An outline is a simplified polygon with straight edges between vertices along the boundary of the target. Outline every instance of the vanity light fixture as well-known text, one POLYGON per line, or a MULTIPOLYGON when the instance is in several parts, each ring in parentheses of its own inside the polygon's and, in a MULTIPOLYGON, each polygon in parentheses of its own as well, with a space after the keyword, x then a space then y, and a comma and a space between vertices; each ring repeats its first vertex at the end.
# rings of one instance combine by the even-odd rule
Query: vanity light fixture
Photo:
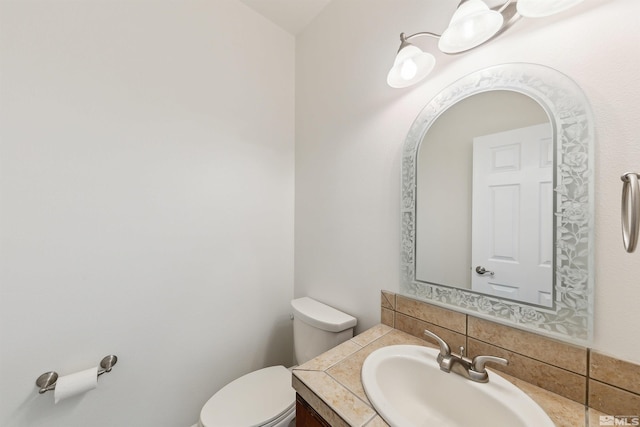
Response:
POLYGON ((408 42, 407 40, 415 37, 428 35, 434 37, 440 37, 436 34, 426 32, 413 34, 407 38, 404 33, 400 33, 401 44, 395 59, 393 66, 389 72, 387 78, 388 85, 394 88, 401 88, 411 86, 426 77, 433 69, 435 65, 435 58, 432 54, 425 52, 408 42))
POLYGON ((445 53, 457 53, 471 49, 485 42, 494 36, 502 27, 504 23, 504 17, 500 11, 491 10, 483 0, 467 0, 458 7, 451 19, 448 27, 442 34, 438 43, 438 48, 445 53))
POLYGON ((400 34, 401 44, 392 67, 387 76, 387 84, 394 88, 402 88, 410 86, 424 79, 433 69, 435 65, 435 58, 432 54, 423 51, 407 41, 422 36, 429 36, 439 39, 438 46, 439 50, 447 54, 455 54, 469 50, 481 45, 505 30, 521 17, 528 17, 532 18, 549 16, 563 11, 583 1, 584 0, 507 0, 492 9, 484 0, 462 0, 452 17, 448 26, 441 35, 429 32, 420 32, 407 36, 403 33, 400 34))

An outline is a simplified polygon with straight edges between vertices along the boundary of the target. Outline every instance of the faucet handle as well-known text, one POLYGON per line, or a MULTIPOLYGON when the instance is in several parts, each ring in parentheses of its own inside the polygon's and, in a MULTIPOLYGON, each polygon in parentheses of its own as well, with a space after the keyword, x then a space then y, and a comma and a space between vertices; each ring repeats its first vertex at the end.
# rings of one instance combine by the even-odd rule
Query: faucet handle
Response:
POLYGON ((433 339, 437 342, 440 348, 440 353, 437 359, 439 363, 441 362, 444 357, 449 357, 451 354, 450 347, 444 340, 434 333, 430 331, 425 329, 424 334, 433 339))
POLYGON ((507 359, 501 357, 493 356, 485 356, 481 355, 474 358, 472 362, 471 369, 479 373, 486 373, 485 364, 489 362, 500 364, 505 366, 509 363, 507 359))

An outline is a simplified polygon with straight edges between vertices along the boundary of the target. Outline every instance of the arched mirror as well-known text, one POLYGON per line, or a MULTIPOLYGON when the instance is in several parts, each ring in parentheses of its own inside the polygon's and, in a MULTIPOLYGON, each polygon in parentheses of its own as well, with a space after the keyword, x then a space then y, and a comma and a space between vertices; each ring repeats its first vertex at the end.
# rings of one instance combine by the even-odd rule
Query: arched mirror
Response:
POLYGON ((593 119, 588 103, 579 87, 568 77, 550 68, 533 64, 504 64, 475 72, 447 88, 430 101, 412 125, 404 146, 402 161, 402 294, 577 343, 587 344, 591 338, 593 275, 593 119))

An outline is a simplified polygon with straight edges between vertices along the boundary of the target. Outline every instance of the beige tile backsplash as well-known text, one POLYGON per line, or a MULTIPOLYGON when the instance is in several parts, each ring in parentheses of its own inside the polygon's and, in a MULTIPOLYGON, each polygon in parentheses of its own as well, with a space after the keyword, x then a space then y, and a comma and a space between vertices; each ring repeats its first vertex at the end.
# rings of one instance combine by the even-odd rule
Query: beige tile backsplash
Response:
POLYGON ((612 415, 640 415, 640 365, 617 359, 592 350, 461 313, 386 291, 382 291, 381 302, 381 323, 428 341, 423 333, 423 329, 429 329, 443 338, 454 349, 464 346, 468 355, 472 357, 481 354, 505 357, 510 361, 509 366, 495 365, 491 367, 582 404, 612 415))
POLYGON ((482 341, 507 349, 516 349, 519 354, 586 376, 587 358, 587 349, 547 338, 539 335, 471 316, 468 316, 468 335, 482 341))
POLYGON ((614 384, 618 387, 624 389, 633 393, 640 394, 640 370, 637 365, 602 354, 594 350, 591 350, 590 357, 590 378, 605 383, 614 384))
POLYGON ((466 315, 461 313, 455 312, 436 306, 423 303, 403 296, 397 295, 396 300, 396 311, 403 314, 437 325, 462 334, 466 333, 466 315))
POLYGON ((505 358, 510 361, 508 366, 494 365, 488 365, 489 367, 511 375, 572 400, 586 405, 586 377, 520 354, 515 351, 509 350, 480 341, 469 337, 468 353, 471 358, 480 355, 492 355, 505 358))

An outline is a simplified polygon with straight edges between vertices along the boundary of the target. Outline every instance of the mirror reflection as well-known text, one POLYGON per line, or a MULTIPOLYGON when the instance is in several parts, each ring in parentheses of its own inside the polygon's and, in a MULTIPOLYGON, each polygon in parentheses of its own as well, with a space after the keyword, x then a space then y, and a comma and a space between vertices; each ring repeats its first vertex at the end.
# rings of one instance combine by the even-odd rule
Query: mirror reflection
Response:
POLYGON ((427 103, 410 128, 402 151, 401 207, 400 290, 403 295, 583 345, 592 338, 593 290, 593 165, 594 121, 588 102, 579 86, 564 74, 537 64, 516 63, 498 65, 476 71, 446 87, 427 103))
POLYGON ((552 128, 548 115, 534 99, 516 91, 496 90, 473 95, 454 104, 440 115, 429 128, 418 148, 416 163, 416 281, 454 287, 543 306, 553 306, 553 241, 554 219, 553 196, 554 148, 552 128))

